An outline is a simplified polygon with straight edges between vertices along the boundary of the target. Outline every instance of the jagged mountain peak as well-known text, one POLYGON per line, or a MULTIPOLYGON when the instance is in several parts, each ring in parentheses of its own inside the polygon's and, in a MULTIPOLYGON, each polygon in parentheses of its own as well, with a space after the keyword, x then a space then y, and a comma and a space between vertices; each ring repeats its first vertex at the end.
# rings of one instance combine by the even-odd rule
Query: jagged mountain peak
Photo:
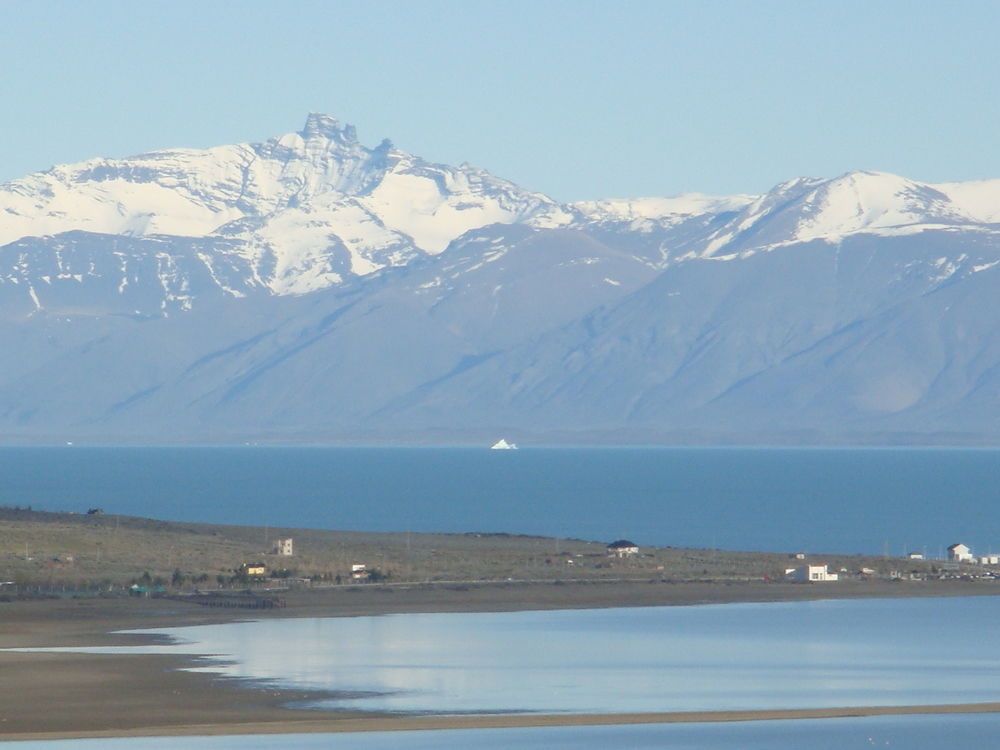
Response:
POLYGON ((395 148, 388 138, 372 149, 359 142, 355 129, 327 114, 311 113, 300 131, 277 136, 266 141, 209 148, 156 151, 120 159, 96 159, 62 166, 0 186, 0 246, 32 237, 46 238, 74 231, 109 236, 166 238, 168 244, 187 247, 190 238, 223 238, 218 254, 204 249, 199 256, 207 265, 235 263, 250 270, 249 284, 277 294, 303 294, 393 266, 404 265, 422 255, 439 253, 463 233, 494 223, 510 223, 560 211, 556 202, 475 167, 435 164, 395 148))
POLYGON ((350 124, 341 125, 337 118, 323 113, 312 112, 308 114, 305 124, 300 133, 304 139, 321 138, 351 142, 357 142, 357 135, 355 127, 350 124))
MULTIPOLYGON (((599 233, 603 241, 660 269, 677 260, 738 257, 773 248, 813 240, 835 240, 856 233, 907 233, 929 226, 968 226, 1000 221, 1000 180, 930 185, 883 172, 854 171, 829 179, 802 177, 787 181, 763 195, 708 196, 692 193, 673 197, 590 201, 565 205, 466 163, 456 167, 428 161, 398 149, 388 139, 371 148, 359 141, 354 127, 328 114, 312 112, 300 129, 265 141, 208 148, 155 151, 121 159, 97 159, 61 166, 0 186, 0 245, 76 232, 115 237, 154 238, 167 255, 200 240, 197 260, 213 270, 220 266, 245 268, 247 279, 224 286, 232 292, 256 289, 279 295, 308 293, 442 252, 461 237, 494 224, 524 224, 540 232, 560 228, 599 233)), ((63 253, 80 242, 60 243, 63 253)), ((56 247, 42 238, 35 246, 56 247)))
POLYGON ((561 204, 476 167, 436 164, 382 142, 372 149, 336 118, 313 113, 301 129, 258 143, 166 151, 66 165, 0 186, 0 424, 7 434, 186 439, 296 439, 390 435, 506 434, 511 427, 560 435, 691 438, 707 431, 757 437, 905 433, 996 432, 1000 326, 992 304, 1000 291, 1000 180, 931 184, 882 172, 856 171, 828 179, 800 177, 758 196, 643 198, 561 204))

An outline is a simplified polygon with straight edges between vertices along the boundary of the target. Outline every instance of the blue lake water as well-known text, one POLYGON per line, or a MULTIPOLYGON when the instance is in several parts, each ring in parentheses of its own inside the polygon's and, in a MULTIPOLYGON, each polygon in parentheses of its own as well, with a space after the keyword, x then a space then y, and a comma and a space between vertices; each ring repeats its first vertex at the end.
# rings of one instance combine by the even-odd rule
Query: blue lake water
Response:
MULTIPOLYGON (((463 713, 520 712, 614 713, 1000 702, 1000 628, 1000 597, 860 600, 469 614, 413 614, 372 617, 268 620, 165 630, 179 645, 152 647, 151 651, 216 655, 216 659, 200 669, 285 687, 342 692, 346 695, 322 701, 316 707, 405 712, 463 713)), ((123 652, 126 648, 87 650, 123 652)))
POLYGON ((1000 733, 1000 715, 986 714, 851 718, 801 721, 772 721, 732 724, 648 725, 398 732, 380 732, 360 734, 275 735, 265 736, 103 739, 51 741, 30 741, 16 744, 18 750, 183 750, 196 746, 205 750, 373 750, 503 750, 514 747, 524 750, 604 750, 617 747, 632 750, 840 750, 871 750, 875 748, 903 748, 907 750, 944 750, 952 748, 993 748, 1000 733))
POLYGON ((1000 451, 989 449, 547 448, 499 451, 471 448, 96 448, 84 447, 38 448, 0 448, 0 504, 80 511, 99 506, 107 512, 191 521, 358 530, 453 532, 480 531, 553 535, 601 540, 628 537, 642 544, 745 549, 883 553, 886 543, 893 555, 919 550, 938 557, 949 543, 962 541, 983 552, 1000 550, 1000 451))

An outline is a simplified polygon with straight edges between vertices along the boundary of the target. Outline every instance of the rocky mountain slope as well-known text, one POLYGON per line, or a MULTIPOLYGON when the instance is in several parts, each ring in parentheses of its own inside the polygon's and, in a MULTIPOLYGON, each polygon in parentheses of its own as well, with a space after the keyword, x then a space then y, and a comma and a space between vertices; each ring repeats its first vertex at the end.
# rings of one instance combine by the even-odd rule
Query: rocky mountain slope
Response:
POLYGON ((432 164, 383 143, 372 150, 360 144, 352 128, 323 115, 310 115, 302 131, 257 144, 162 152, 62 166, 0 186, 0 427, 8 440, 201 441, 484 441, 498 434, 537 441, 798 442, 993 442, 1000 434, 1000 313, 1000 180, 930 185, 882 173, 857 172, 832 179, 794 179, 761 196, 651 198, 563 204, 475 168, 432 164))

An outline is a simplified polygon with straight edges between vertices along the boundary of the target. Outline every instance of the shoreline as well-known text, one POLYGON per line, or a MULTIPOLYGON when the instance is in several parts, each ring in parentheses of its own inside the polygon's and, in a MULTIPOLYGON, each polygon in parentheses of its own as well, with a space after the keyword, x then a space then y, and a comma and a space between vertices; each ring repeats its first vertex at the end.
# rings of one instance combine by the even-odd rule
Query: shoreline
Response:
POLYGON ((393 614, 498 612, 558 609, 587 609, 813 601, 837 599, 938 598, 961 596, 1000 596, 1000 582, 949 580, 924 581, 851 580, 826 583, 798 583, 750 581, 614 581, 602 580, 567 582, 450 582, 399 584, 366 584, 296 590, 279 593, 288 606, 271 609, 209 608, 181 598, 82 597, 0 603, 0 648, 134 645, 157 642, 155 637, 117 633, 124 630, 152 630, 250 620, 279 618, 379 616, 393 614))
MULTIPOLYGON (((927 713, 967 713, 1000 712, 1000 703, 726 711, 675 712, 632 714, 524 714, 445 716, 406 716, 376 713, 290 708, 289 704, 314 699, 327 693, 275 689, 262 683, 181 670, 199 658, 173 655, 98 655, 72 652, 0 652, 0 740, 376 731, 644 723, 745 721, 927 713)), ((341 617, 428 612, 468 612, 804 601, 843 598, 895 598, 1000 595, 1000 586, 994 583, 956 581, 898 582, 871 581, 824 584, 751 583, 607 583, 440 585, 416 584, 412 587, 353 587, 289 593, 286 610, 213 610, 170 599, 83 599, 0 604, 0 648, 135 645, 162 642, 162 636, 113 632, 137 629, 149 630, 246 620, 298 617, 341 617)))
POLYGON ((935 704, 908 706, 884 706, 706 711, 616 714, 532 714, 456 716, 354 716, 347 718, 292 719, 269 721, 251 721, 229 724, 216 722, 157 726, 139 726, 123 729, 70 731, 45 731, 22 733, 0 734, 0 741, 118 738, 311 734, 339 734, 408 731, 440 731, 468 729, 510 729, 540 727, 602 726, 656 724, 725 723, 923 715, 947 715, 1000 713, 1000 702, 967 704, 935 704))

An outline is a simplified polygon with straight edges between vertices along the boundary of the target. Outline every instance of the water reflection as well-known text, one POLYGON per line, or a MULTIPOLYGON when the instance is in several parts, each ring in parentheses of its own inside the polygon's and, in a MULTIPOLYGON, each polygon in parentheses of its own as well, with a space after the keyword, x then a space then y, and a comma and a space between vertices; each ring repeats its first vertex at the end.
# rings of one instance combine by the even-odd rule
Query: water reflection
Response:
POLYGON ((281 685, 351 693, 352 697, 335 697, 321 705, 376 710, 458 712, 532 711, 555 712, 632 712, 977 702, 1000 700, 1000 686, 994 681, 1000 655, 1000 631, 982 626, 973 638, 955 638, 953 622, 990 623, 1000 616, 1000 599, 989 597, 810 602, 479 614, 415 614, 374 617, 277 620, 175 629, 166 632, 193 643, 177 649, 225 655, 233 662, 201 668, 229 675, 269 680, 281 685))
POLYGON ((338 734, 176 738, 140 738, 51 741, 30 741, 17 744, 18 750, 186 750, 194 745, 204 750, 269 750, 280 747, 284 750, 353 750, 361 746, 367 750, 505 750, 513 746, 523 750, 603 750, 612 746, 634 750, 735 750, 745 748, 765 748, 773 750, 869 750, 875 747, 914 750, 937 750, 960 747, 993 748, 1000 733, 1000 717, 994 713, 985 715, 877 717, 797 721, 772 721, 729 724, 652 725, 536 728, 493 730, 467 730, 338 734))

